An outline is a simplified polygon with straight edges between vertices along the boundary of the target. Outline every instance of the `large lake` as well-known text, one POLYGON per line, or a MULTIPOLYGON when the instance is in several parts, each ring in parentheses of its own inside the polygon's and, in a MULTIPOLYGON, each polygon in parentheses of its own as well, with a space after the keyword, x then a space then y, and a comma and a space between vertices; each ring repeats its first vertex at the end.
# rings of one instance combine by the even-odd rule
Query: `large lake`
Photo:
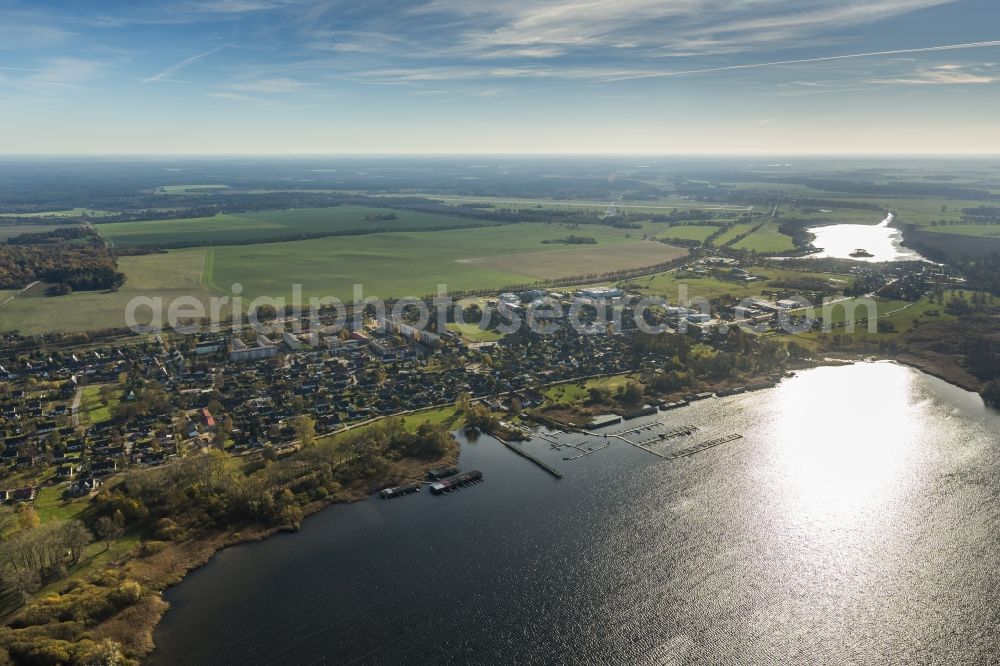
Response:
POLYGON ((890 213, 882 222, 876 225, 850 224, 839 224, 814 227, 806 229, 816 237, 812 244, 822 250, 808 257, 853 259, 870 262, 887 262, 920 260, 924 258, 918 252, 902 246, 902 232, 890 226, 894 216, 890 213), (853 257, 849 256, 858 249, 865 249, 873 257, 853 257))
MULTIPOLYGON (((666 461, 618 440, 581 460, 563 461, 573 450, 554 451, 541 437, 526 445, 565 473, 559 481, 487 436, 463 445, 462 467, 484 471, 486 482, 443 496, 417 495, 331 507, 305 521, 302 531, 225 550, 166 594, 173 607, 158 628, 152 664, 570 664, 997 663, 1000 655, 1000 415, 985 408, 978 396, 892 362, 811 369, 771 390, 705 401, 637 422, 666 421, 655 433, 690 424, 700 429, 657 446, 668 453, 735 432, 744 438, 682 458, 666 461)), ((638 422, 604 429, 611 433, 638 422)))

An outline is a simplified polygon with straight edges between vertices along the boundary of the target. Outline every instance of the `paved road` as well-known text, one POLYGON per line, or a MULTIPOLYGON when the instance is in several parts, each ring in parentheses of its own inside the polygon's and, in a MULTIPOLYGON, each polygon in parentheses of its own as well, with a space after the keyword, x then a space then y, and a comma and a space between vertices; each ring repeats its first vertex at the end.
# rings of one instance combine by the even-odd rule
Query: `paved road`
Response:
POLYGON ((1 303, 0 302, 0 306, 4 305, 23 293, 30 289, 39 283, 39 281, 35 281, 25 287, 14 294, 10 296, 1 303))

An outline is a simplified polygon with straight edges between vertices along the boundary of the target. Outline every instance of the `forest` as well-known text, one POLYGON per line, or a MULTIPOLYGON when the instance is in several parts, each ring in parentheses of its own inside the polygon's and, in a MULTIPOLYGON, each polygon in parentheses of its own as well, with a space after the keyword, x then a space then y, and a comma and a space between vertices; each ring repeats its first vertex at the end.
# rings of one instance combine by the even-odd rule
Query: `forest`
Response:
MULTIPOLYGON (((51 283, 50 294, 64 294, 72 291, 115 290, 125 283, 125 275, 117 270, 117 260, 112 250, 97 236, 87 235, 88 242, 82 243, 69 242, 62 236, 63 230, 43 234, 28 234, 35 243, 24 242, 23 237, 16 237, 10 243, 0 244, 0 289, 21 289, 37 281, 51 283)), ((70 234, 77 233, 70 230, 65 231, 70 234)))

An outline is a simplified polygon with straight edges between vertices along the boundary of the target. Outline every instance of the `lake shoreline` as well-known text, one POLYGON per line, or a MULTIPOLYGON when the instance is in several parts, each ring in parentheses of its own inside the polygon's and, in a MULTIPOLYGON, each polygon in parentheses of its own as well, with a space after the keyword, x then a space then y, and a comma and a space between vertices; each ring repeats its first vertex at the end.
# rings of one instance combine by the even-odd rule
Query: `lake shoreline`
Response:
MULTIPOLYGON (((490 442, 467 445, 462 433, 456 433, 462 443, 463 467, 484 469, 492 483, 439 502, 419 496, 391 505, 370 501, 328 513, 293 538, 275 540, 266 545, 233 552, 166 598, 176 606, 177 614, 168 615, 157 638, 163 648, 147 660, 150 664, 177 662, 191 649, 192 663, 239 663, 255 656, 266 662, 268 656, 290 652, 303 656, 341 654, 346 657, 369 651, 345 638, 371 621, 356 615, 355 604, 362 602, 381 617, 382 610, 391 611, 385 622, 424 616, 422 611, 402 610, 436 590, 447 589, 458 599, 466 598, 467 589, 479 589, 483 577, 504 588, 515 602, 491 601, 487 593, 478 607, 470 596, 469 614, 454 610, 428 626, 425 635, 439 638, 449 654, 459 645, 468 645, 472 655, 494 640, 491 630, 485 627, 469 635, 468 630, 477 626, 479 615, 506 611, 508 605, 521 608, 522 598, 535 599, 535 588, 552 590, 553 600, 538 602, 539 607, 552 608, 552 620, 576 625, 570 618, 590 618, 592 611, 576 613, 585 598, 606 593, 616 600, 618 591, 611 579, 603 583, 609 573, 598 564, 606 560, 598 556, 594 572, 589 561, 569 555, 559 556, 561 552, 576 553, 578 547, 594 543, 595 535, 579 536, 584 525, 593 525, 594 534, 605 534, 608 528, 632 536, 637 530, 641 536, 624 544, 615 538, 598 542, 612 561, 622 561, 612 555, 635 557, 635 571, 659 571, 669 578, 680 577, 693 583, 691 604, 714 603, 711 599, 701 601, 701 576, 688 577, 686 546, 678 551, 671 546, 673 539, 664 537, 664 542, 650 540, 653 534, 682 536, 701 522, 707 509, 719 519, 717 527, 759 524, 755 521, 742 522, 757 514, 754 508, 771 511, 775 501, 783 500, 804 506, 778 513, 774 527, 811 534, 800 521, 807 519, 838 523, 846 515, 824 511, 829 493, 837 493, 845 499, 842 509, 848 516, 865 506, 871 513, 865 515, 877 522, 880 503, 890 502, 889 510, 912 505, 902 494, 881 495, 883 475, 894 471, 907 484, 912 477, 890 463, 882 473, 877 470, 858 471, 860 480, 876 484, 856 483, 861 495, 879 504, 867 505, 852 493, 855 486, 837 478, 840 473, 853 469, 856 454, 874 455, 871 442, 857 436, 856 424, 827 429, 824 434, 814 433, 810 442, 803 441, 799 430, 814 417, 826 389, 835 404, 858 402, 849 397, 855 391, 866 394, 858 423, 883 430, 902 446, 910 447, 915 441, 906 426, 924 414, 935 420, 942 432, 950 432, 951 405, 982 414, 981 405, 962 389, 900 363, 883 361, 852 362, 845 359, 825 358, 823 365, 851 364, 840 370, 804 366, 787 385, 781 385, 775 390, 696 402, 690 407, 635 422, 635 427, 660 422, 670 425, 692 424, 700 430, 693 442, 738 431, 745 437, 725 452, 688 459, 691 463, 664 465, 627 445, 616 448, 614 455, 596 454, 578 463, 556 463, 564 453, 551 451, 546 441, 538 440, 526 448, 569 474, 560 482, 548 480, 541 472, 490 442), (212 620, 217 616, 228 617, 230 599, 217 597, 238 580, 256 581, 256 576, 275 569, 274 580, 258 582, 261 589, 240 594, 236 603, 253 609, 261 601, 274 599, 277 611, 288 607, 291 614, 309 608, 303 616, 290 615, 288 621, 305 622, 307 627, 280 627, 251 637, 247 646, 226 647, 244 626, 271 627, 269 622, 256 619, 257 611, 243 611, 234 606, 231 611, 251 624, 246 626, 241 619, 212 620), (467 557, 499 545, 504 561, 513 553, 521 555, 506 564, 490 564, 467 557), (824 438, 846 438, 825 449, 833 458, 808 456, 799 444, 815 445, 824 438), (871 376, 892 379, 891 386, 906 386, 908 391, 897 394, 857 383, 871 376), (414 579, 397 582, 387 576, 399 571, 398 562, 407 562, 416 568, 414 579), (208 630, 221 632, 218 642, 212 633, 205 645, 185 647, 208 630), (749 511, 739 519, 729 518, 728 509, 716 514, 715 509, 731 505, 739 511, 749 511), (646 557, 636 554, 635 543, 645 543, 653 555, 646 557), (792 465, 793 474, 777 471, 783 461, 792 465), (951 395, 950 402, 928 401, 928 397, 951 395), (538 509, 533 517, 518 518, 522 510, 538 509), (881 413, 882 396, 894 416, 881 413), (557 594, 550 585, 557 580, 566 594, 557 594), (535 567, 542 565, 551 567, 536 574, 541 577, 535 581, 535 567), (457 562, 469 562, 469 569, 457 569, 457 562), (342 571, 344 575, 333 574, 325 583, 326 572, 342 571), (849 454, 841 460, 840 447, 847 447, 849 454), (285 595, 278 591, 290 586, 296 590, 285 595), (296 638, 298 634, 308 639, 302 646, 296 638), (322 640, 314 639, 317 630, 325 634, 322 640), (620 513, 625 509, 635 509, 639 514, 620 513), (680 568, 668 566, 673 556, 680 568), (579 575, 566 574, 567 565, 579 575), (506 576, 512 566, 518 574, 506 576), (665 571, 661 558, 669 558, 665 571), (892 409, 906 405, 907 412, 892 409), (657 556, 657 546, 667 548, 657 556), (896 419, 890 426, 883 419, 896 419)), ((595 641, 569 632, 555 640, 557 649, 593 649, 598 651, 586 654, 607 656, 602 647, 629 653, 631 641, 612 637, 595 641)), ((388 644, 369 663, 391 663, 402 654, 417 654, 422 639, 386 640, 388 644)), ((952 452, 955 461, 967 461, 967 443, 977 440, 959 435, 946 442, 938 435, 923 437, 925 445, 952 452), (949 444, 963 443, 957 450, 949 444)), ((910 455, 901 458, 891 457, 884 462, 926 463, 931 466, 925 479, 943 479, 952 484, 951 467, 938 468, 936 456, 910 455)), ((750 528, 746 535, 733 534, 735 550, 753 551, 756 538, 775 538, 774 544, 787 543, 772 531, 750 528)), ((648 589, 643 580, 630 580, 626 571, 633 571, 628 562, 613 568, 617 576, 625 576, 625 597, 630 589, 648 589)), ((689 547, 703 550, 702 555, 716 552, 715 531, 710 530, 691 537, 706 542, 699 546, 692 543, 689 547)), ((553 433, 561 443, 600 448, 602 440, 583 442, 574 434, 553 433)), ((785 551, 773 552, 761 562, 757 576, 766 576, 785 551)), ((505 646, 506 654, 538 654, 538 650, 519 642, 505 646)), ((708 561, 705 566, 719 566, 717 583, 729 584, 725 562, 708 561)), ((864 550, 854 552, 855 556, 882 556, 878 549, 864 539, 864 550)), ((910 529, 920 530, 921 520, 902 522, 905 538, 911 537, 910 529)), ((782 629, 768 646, 785 647, 789 641, 782 629)), ((512 629, 535 621, 532 617, 511 619, 512 629)), ((839 567, 815 579, 822 582, 841 575, 839 567)), ((660 609, 665 617, 674 617, 673 604, 664 602, 660 609)), ((810 617, 806 608, 792 608, 790 617, 810 617)), ((645 626, 647 614, 634 618, 635 629, 645 626)), ((932 502, 936 493, 919 489, 920 496, 932 502)), ((807 642, 835 648, 834 643, 810 638, 807 642)), ((798 555, 812 556, 810 549, 793 547, 798 555)), ((733 590, 733 594, 759 595, 755 588, 748 591, 733 590)), ((688 450, 684 443, 679 442, 671 450, 688 450)), ((618 608, 625 613, 631 604, 623 602, 618 608)), ((996 414, 982 416, 996 422, 996 414)), ((849 530, 837 533, 843 537, 852 534, 849 530)), ((814 576, 806 572, 804 580, 812 580, 814 576)), ((687 632, 683 622, 676 630, 687 632)), ((882 621, 874 620, 873 632, 882 621)), ((537 636, 526 626, 527 635, 537 636)), ((918 509, 913 517, 922 515, 918 509)))
MULTIPOLYGON (((298 532, 303 521, 334 505, 347 505, 367 499, 381 489, 394 484, 400 479, 424 479, 427 470, 457 463, 460 447, 457 443, 454 448, 441 456, 430 460, 403 458, 378 479, 358 480, 344 487, 340 493, 311 501, 301 506, 301 519, 297 525, 266 526, 253 524, 214 533, 204 533, 192 538, 176 541, 152 541, 144 542, 105 568, 86 574, 93 577, 110 568, 120 575, 141 585, 146 592, 134 606, 94 627, 91 634, 98 639, 108 638, 121 644, 129 654, 142 663, 155 651, 154 632, 166 613, 170 610, 170 604, 163 598, 166 591, 180 583, 190 574, 210 563, 217 555, 231 547, 266 540, 279 534, 298 532)), ((10 613, 4 620, 8 625, 29 607, 35 600, 10 613)))
MULTIPOLYGON (((188 575, 210 563, 217 555, 234 546, 263 541, 284 533, 293 533, 299 530, 285 527, 269 527, 231 531, 199 539, 177 543, 169 552, 165 551, 147 558, 140 557, 130 560, 128 564, 140 564, 147 565, 133 569, 161 572, 155 578, 159 583, 158 587, 152 578, 142 582, 157 590, 159 609, 154 621, 147 626, 132 628, 148 638, 147 647, 139 659, 144 660, 156 651, 153 636, 155 630, 171 607, 163 598, 166 592, 183 581, 188 575), (168 565, 172 559, 175 565, 168 565)), ((975 392, 978 390, 960 381, 954 381, 947 374, 936 370, 931 366, 922 366, 917 362, 903 359, 829 355, 825 357, 797 362, 774 381, 776 386, 785 379, 792 378, 797 371, 823 367, 849 366, 859 363, 888 361, 909 367, 966 391, 975 392)), ((373 487, 366 491, 358 492, 347 498, 339 498, 314 501, 302 507, 304 521, 326 509, 339 505, 347 505, 370 499, 378 489, 373 487)), ((428 465, 428 469, 441 464, 455 464, 458 457, 457 453, 448 460, 440 460, 428 465)))

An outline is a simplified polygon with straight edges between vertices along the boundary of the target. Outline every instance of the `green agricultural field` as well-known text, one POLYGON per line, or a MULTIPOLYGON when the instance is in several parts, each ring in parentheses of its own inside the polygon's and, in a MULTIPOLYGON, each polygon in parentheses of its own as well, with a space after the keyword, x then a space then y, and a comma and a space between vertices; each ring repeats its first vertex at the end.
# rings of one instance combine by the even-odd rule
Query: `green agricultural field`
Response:
POLYGON ((229 189, 229 185, 219 184, 182 184, 178 185, 168 185, 159 187, 155 189, 155 193, 160 194, 176 194, 206 192, 211 192, 229 189))
MULTIPOLYGON (((682 198, 670 198, 646 201, 604 202, 599 201, 539 199, 461 196, 428 193, 424 196, 458 206, 464 204, 488 204, 498 208, 536 208, 564 210, 575 209, 583 209, 603 212, 611 204, 629 213, 656 214, 667 214, 674 209, 681 211, 695 209, 717 211, 730 210, 736 212, 746 211, 748 207, 695 201, 682 198)), ((394 198, 400 195, 386 195, 386 198, 394 198)))
MULTIPOLYGON (((887 208, 897 211, 899 220, 904 223, 926 226, 937 220, 961 220, 963 208, 974 208, 991 202, 971 200, 961 200, 937 198, 906 198, 906 199, 886 201, 887 208)), ((933 229, 928 226, 928 230, 933 229)))
POLYGON ((886 216, 887 209, 883 211, 870 211, 844 208, 802 211, 795 207, 781 210, 779 220, 803 220, 815 226, 829 224, 847 224, 874 225, 880 223, 886 216))
MULTIPOLYGON (((489 290, 551 278, 596 274, 655 265, 683 255, 686 250, 665 244, 617 235, 613 229, 596 228, 587 232, 598 240, 597 245, 553 245, 540 242, 566 236, 563 230, 534 223, 432 232, 387 233, 331 237, 301 241, 173 250, 165 253, 119 258, 119 268, 128 278, 119 292, 80 292, 58 297, 46 297, 42 288, 0 304, 0 330, 19 330, 22 334, 95 330, 124 327, 126 306, 136 297, 161 299, 164 308, 178 297, 193 297, 208 309, 211 295, 230 295, 232 284, 242 284, 244 305, 257 296, 290 297, 293 284, 302 284, 304 297, 333 295, 347 302, 353 299, 353 284, 363 284, 365 296, 419 296, 436 293, 438 283, 447 284, 449 290, 489 290)), ((151 314, 145 306, 137 311, 139 323, 147 323, 151 314)))
POLYGON ((665 239, 672 239, 704 241, 712 234, 719 230, 719 226, 709 225, 677 225, 666 228, 655 237, 665 239))
POLYGON ((328 208, 298 209, 239 214, 222 214, 211 217, 123 222, 97 225, 97 229, 116 246, 170 247, 180 244, 188 246, 244 242, 258 242, 273 239, 288 239, 298 235, 326 233, 341 233, 371 229, 407 231, 493 225, 495 222, 452 216, 356 206, 341 206, 328 208), (394 214, 397 219, 380 220, 364 218, 394 214))
POLYGON ((971 236, 995 238, 1000 237, 1000 225, 996 224, 964 224, 960 225, 926 226, 922 230, 935 233, 963 235, 971 236))
POLYGON ((713 241, 713 244, 720 247, 725 245, 737 237, 748 232, 757 224, 748 222, 735 224, 713 241))
POLYGON ((29 218, 58 218, 79 217, 83 216, 90 217, 105 217, 117 214, 112 211, 97 210, 84 208, 74 208, 74 209, 28 213, 6 213, 0 212, 0 217, 29 218))
POLYGON ((760 254, 779 253, 794 250, 795 246, 790 236, 780 233, 778 223, 768 223, 759 229, 733 245, 735 249, 754 251, 760 254))
POLYGON ((333 296, 350 301, 355 283, 363 284, 365 296, 419 296, 436 293, 437 284, 447 284, 449 291, 484 290, 548 279, 595 274, 624 269, 636 269, 668 261, 684 254, 685 250, 657 242, 626 238, 598 228, 586 232, 597 239, 597 245, 549 245, 541 241, 561 237, 560 231, 538 224, 518 224, 439 232, 395 233, 322 238, 306 241, 212 248, 211 270, 206 282, 223 290, 238 282, 244 287, 244 297, 290 295, 293 284, 301 284, 304 296, 333 296))
POLYGON ((0 225, 0 242, 5 242, 11 238, 28 233, 45 233, 56 230, 74 227, 74 224, 49 225, 43 224, 17 224, 13 225, 0 225))

